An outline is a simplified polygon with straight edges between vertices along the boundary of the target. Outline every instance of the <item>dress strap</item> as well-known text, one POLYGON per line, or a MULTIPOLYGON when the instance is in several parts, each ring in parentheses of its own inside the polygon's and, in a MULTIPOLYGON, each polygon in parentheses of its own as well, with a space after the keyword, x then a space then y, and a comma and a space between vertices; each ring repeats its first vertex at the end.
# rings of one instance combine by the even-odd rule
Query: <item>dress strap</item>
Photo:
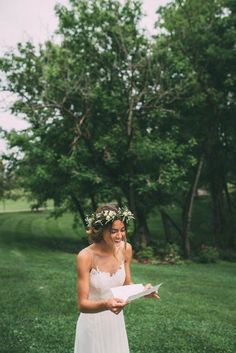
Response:
POLYGON ((90 258, 90 272, 93 267, 94 269, 94 252, 88 247, 84 249, 86 251, 90 258))

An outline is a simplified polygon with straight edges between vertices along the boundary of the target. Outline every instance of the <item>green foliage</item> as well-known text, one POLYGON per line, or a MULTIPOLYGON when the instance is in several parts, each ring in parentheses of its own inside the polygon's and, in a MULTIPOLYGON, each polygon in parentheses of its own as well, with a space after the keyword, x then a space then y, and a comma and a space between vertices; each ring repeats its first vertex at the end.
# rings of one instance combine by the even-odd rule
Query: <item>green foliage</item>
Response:
MULTIPOLYGON (((201 175, 200 182, 207 186, 211 192, 213 204, 214 230, 217 238, 222 230, 226 230, 226 222, 227 212, 223 204, 223 196, 227 189, 227 182, 231 182, 234 173, 232 159, 235 154, 235 123, 232 119, 235 114, 235 106, 230 97, 235 97, 236 79, 234 52, 234 39, 236 32, 236 19, 235 8, 232 1, 211 0, 207 1, 186 0, 188 1, 174 1, 159 10, 159 19, 156 26, 162 31, 156 39, 155 55, 157 61, 163 68, 162 82, 168 89, 169 94, 164 98, 170 109, 174 110, 182 142, 191 137, 196 143, 192 151, 192 158, 198 161, 204 158, 204 167, 201 175)), ((186 205, 195 178, 195 168, 189 168, 186 180, 186 189, 179 199, 182 204, 186 205)), ((235 235, 235 227, 231 221, 231 233, 235 235)), ((231 210, 231 218, 234 217, 235 210, 231 210)), ((190 239, 190 231, 185 236, 190 239)), ((231 245, 235 242, 235 237, 231 241, 231 245)), ((183 215, 185 210, 183 205, 183 215)))
POLYGON ((203 245, 202 245, 201 249, 198 254, 198 258, 199 262, 204 263, 215 263, 219 261, 219 252, 217 248, 211 246, 203 245))
POLYGON ((236 255, 235 251, 234 251, 231 249, 220 249, 219 251, 220 255, 220 259, 225 260, 223 261, 227 261, 236 262, 236 255))
POLYGON ((180 248, 177 244, 171 243, 167 243, 167 244, 161 247, 160 247, 156 250, 151 246, 144 246, 135 253, 135 257, 139 262, 144 263, 150 263, 177 264, 182 264, 183 262, 180 253, 181 253, 180 248))
MULTIPOLYGON (((140 245, 143 241, 147 243, 148 235, 147 218, 154 207, 178 202, 185 213, 185 206, 192 188, 199 160, 205 159, 201 182, 210 189, 215 210, 215 233, 224 225, 225 212, 221 215, 222 205, 217 203, 227 191, 227 183, 235 184, 235 89, 236 85, 235 58, 235 29, 236 17, 233 2, 226 0, 198 0, 174 1, 159 9, 157 25, 160 34, 150 38, 138 27, 142 15, 141 3, 135 0, 127 1, 122 5, 118 0, 77 1, 71 0, 69 8, 57 4, 56 11, 59 21, 58 33, 61 39, 59 44, 48 41, 37 47, 30 43, 20 43, 14 52, 6 54, 0 61, 0 69, 5 73, 6 81, 1 83, 3 89, 14 92, 18 97, 11 110, 16 114, 22 114, 31 126, 21 133, 11 132, 6 134, 10 147, 17 147, 18 152, 12 152, 9 162, 21 178, 22 185, 41 203, 48 199, 53 199, 56 205, 65 210, 79 211, 81 216, 100 202, 115 201, 128 203, 137 218, 135 241, 140 245)), ((231 235, 236 233, 230 221, 231 235)), ((231 220, 235 211, 231 209, 231 220)), ((226 200, 230 209, 229 196, 226 200)), ((183 224, 183 231, 189 227, 183 224)), ((188 229, 186 236, 191 237, 188 229)))
POLYGON ((167 244, 159 249, 158 248, 158 252, 161 258, 164 263, 174 264, 178 264, 182 263, 180 253, 181 253, 180 248, 177 244, 173 243, 167 243, 167 244))
POLYGON ((135 258, 139 261, 143 263, 147 263, 151 262, 156 259, 155 258, 154 249, 150 246, 146 246, 142 248, 135 253, 135 258))
POLYGON ((8 89, 17 91, 19 98, 12 108, 15 113, 23 113, 31 126, 28 130, 21 133, 12 132, 7 136, 11 147, 17 146, 22 151, 21 160, 15 159, 21 174, 25 179, 25 186, 42 200, 53 198, 58 205, 65 203, 74 210, 74 199, 78 199, 83 208, 87 206, 86 200, 93 198, 95 202, 126 198, 139 219, 140 212, 147 216, 158 198, 163 203, 176 189, 181 190, 186 167, 194 162, 192 158, 182 158, 192 148, 188 143, 184 145, 171 134, 166 134, 164 118, 168 120, 172 117, 159 102, 159 96, 153 88, 159 85, 160 69, 152 59, 152 43, 137 26, 142 15, 140 2, 131 0, 123 5, 118 1, 98 1, 94 2, 90 1, 71 2, 71 9, 58 5, 56 10, 59 20, 59 32, 62 38, 61 45, 48 42, 36 49, 31 43, 19 44, 17 53, 9 54, 2 60, 1 67, 8 79, 8 89), (36 173, 31 173, 33 167, 36 173))

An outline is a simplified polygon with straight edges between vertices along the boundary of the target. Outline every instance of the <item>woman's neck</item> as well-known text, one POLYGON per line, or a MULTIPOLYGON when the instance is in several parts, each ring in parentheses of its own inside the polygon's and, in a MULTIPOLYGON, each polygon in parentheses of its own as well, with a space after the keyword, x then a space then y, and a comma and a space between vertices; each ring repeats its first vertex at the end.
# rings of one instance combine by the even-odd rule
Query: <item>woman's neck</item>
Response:
POLYGON ((114 256, 117 252, 118 248, 117 250, 114 246, 108 244, 104 241, 103 240, 99 243, 94 244, 94 249, 96 249, 105 255, 110 256, 110 255, 114 256))
POLYGON ((114 246, 107 244, 103 239, 100 244, 100 250, 108 255, 110 255, 114 254, 115 249, 114 246))

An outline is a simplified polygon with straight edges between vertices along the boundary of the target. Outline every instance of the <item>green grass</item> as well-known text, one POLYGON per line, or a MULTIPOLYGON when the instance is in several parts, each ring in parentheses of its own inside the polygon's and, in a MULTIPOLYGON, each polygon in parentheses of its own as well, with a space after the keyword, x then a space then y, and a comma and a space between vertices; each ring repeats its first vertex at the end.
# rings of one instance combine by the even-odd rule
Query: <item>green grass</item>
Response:
POLYGON ((30 202, 25 198, 21 198, 15 201, 10 199, 5 200, 1 200, 0 203, 0 212, 15 211, 19 211, 25 209, 29 210, 30 208, 30 202))
MULTIPOLYGON (((31 205, 37 203, 35 200, 29 201, 26 197, 22 197, 15 200, 9 199, 1 200, 0 203, 0 212, 10 212, 26 210, 31 210, 31 205)), ((48 201, 47 202, 46 207, 50 208, 53 206, 53 202, 54 201, 50 200, 48 201)))
MULTIPOLYGON (((73 219, 69 213, 57 220, 48 217, 48 212, 36 213, 19 212, 0 214, 0 348, 0 353, 73 353, 73 348, 76 322, 78 314, 76 307, 76 288, 75 253, 87 243, 82 231, 74 230, 71 226, 73 219)), ((142 299, 132 303, 125 310, 126 323, 131 353, 232 353, 236 352, 235 339, 235 314, 236 294, 235 263, 222 262, 212 265, 191 264, 175 266, 167 265, 152 265, 132 264, 133 281, 137 283, 151 282, 155 284, 163 281, 163 286, 160 291, 161 299, 157 301, 142 299)))

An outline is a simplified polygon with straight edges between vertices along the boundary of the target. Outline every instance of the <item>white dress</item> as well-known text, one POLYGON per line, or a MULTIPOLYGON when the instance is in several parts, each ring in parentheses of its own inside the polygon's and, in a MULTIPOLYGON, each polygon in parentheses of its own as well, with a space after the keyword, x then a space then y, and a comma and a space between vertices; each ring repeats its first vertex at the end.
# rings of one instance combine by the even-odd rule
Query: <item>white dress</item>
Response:
MULTIPOLYGON (((97 313, 80 313, 76 327, 76 333, 74 349, 74 353, 129 353, 129 349, 127 336, 124 319, 123 310, 117 315, 108 310, 97 313)), ((125 269, 123 263, 116 272, 112 274, 109 272, 100 271, 98 267, 94 268, 90 271, 89 296, 89 300, 103 300, 113 297, 110 288, 123 285, 125 280, 125 269)))

